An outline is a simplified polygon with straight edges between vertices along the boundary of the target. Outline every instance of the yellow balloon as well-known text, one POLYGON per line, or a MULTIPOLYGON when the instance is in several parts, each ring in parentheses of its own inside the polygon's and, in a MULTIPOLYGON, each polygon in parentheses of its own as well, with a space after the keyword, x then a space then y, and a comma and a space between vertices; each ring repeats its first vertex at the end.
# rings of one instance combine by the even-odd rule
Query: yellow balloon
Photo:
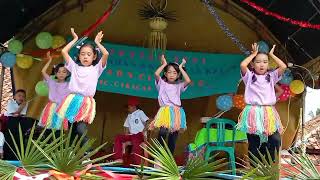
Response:
POLYGON ((300 94, 304 91, 305 87, 304 83, 300 80, 295 80, 290 83, 290 88, 291 92, 293 92, 295 94, 300 94))
POLYGON ((65 38, 59 35, 55 35, 57 36, 53 36, 52 47, 54 49, 56 49, 63 46, 66 42, 65 38))
POLYGON ((19 53, 16 57, 16 62, 17 66, 23 69, 28 69, 32 66, 33 62, 33 58, 31 56, 20 54, 19 53))

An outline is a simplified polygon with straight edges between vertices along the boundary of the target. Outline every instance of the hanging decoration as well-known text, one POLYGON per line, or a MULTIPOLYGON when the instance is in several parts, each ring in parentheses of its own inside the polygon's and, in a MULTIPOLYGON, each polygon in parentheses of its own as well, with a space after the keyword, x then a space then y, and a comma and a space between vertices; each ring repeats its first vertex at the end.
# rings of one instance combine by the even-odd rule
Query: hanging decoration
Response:
POLYGON ((244 100, 244 95, 238 94, 236 95, 234 95, 233 98, 233 104, 235 108, 236 106, 236 108, 241 110, 245 108, 246 104, 244 100))
POLYGON ((304 91, 305 87, 304 83, 300 80, 295 80, 291 82, 290 85, 290 89, 292 93, 296 94, 300 94, 304 91))
POLYGON ((82 37, 75 43, 75 47, 76 46, 86 40, 91 33, 100 25, 105 22, 108 18, 114 11, 120 2, 120 0, 113 0, 111 4, 107 10, 104 13, 95 23, 90 26, 84 31, 81 33, 82 37))
POLYGON ((258 47, 258 52, 268 54, 270 50, 268 44, 264 41, 260 41, 257 43, 258 47))
POLYGON ((22 52, 23 48, 23 45, 21 41, 14 39, 13 39, 9 41, 8 46, 8 51, 14 54, 18 54, 22 52))
POLYGON ((35 91, 38 96, 48 96, 49 89, 48 88, 48 84, 47 86, 46 82, 42 81, 40 81, 36 84, 35 89, 35 91))
MULTIPOLYGON (((233 42, 240 50, 240 51, 246 55, 249 55, 250 53, 250 51, 246 48, 245 47, 240 41, 230 30, 225 24, 221 17, 218 15, 216 11, 213 7, 213 5, 210 5, 209 1, 207 0, 205 0, 201 1, 205 4, 210 13, 215 19, 219 26, 223 31, 233 42)), ((212 0, 211 2, 213 2, 212 0)))
POLYGON ((216 101, 216 105, 219 110, 224 111, 228 111, 232 108, 233 104, 233 100, 232 96, 228 95, 221 95, 223 96, 219 96, 216 101))
POLYGON ((148 37, 148 47, 152 49, 152 50, 156 50, 158 49, 164 51, 166 50, 167 38, 165 33, 164 32, 168 25, 168 21, 176 21, 176 15, 175 11, 168 11, 166 10, 167 4, 167 0, 149 0, 149 2, 144 3, 143 7, 138 11, 140 17, 144 20, 149 20, 149 26, 151 29, 151 31, 148 37))
POLYGON ((16 55, 10 52, 6 52, 2 54, 0 58, 0 62, 4 67, 8 67, 12 68, 15 65, 16 61, 16 55))
POLYGON ((19 68, 24 69, 29 69, 33 64, 33 60, 32 56, 20 54, 19 53, 16 57, 16 63, 19 68))
POLYGON ((283 93, 278 97, 280 98, 278 98, 280 102, 283 102, 288 100, 291 95, 289 86, 287 85, 282 84, 279 86, 283 89, 283 93))
POLYGON ((166 49, 167 39, 166 35, 163 31, 167 26, 167 21, 164 19, 160 17, 156 17, 158 18, 153 18, 149 23, 149 25, 152 30, 149 35, 148 40, 148 46, 152 49, 159 49, 163 51, 167 50, 166 49))
POLYGON ((289 85, 293 80, 293 76, 291 72, 291 70, 287 69, 286 69, 282 76, 282 79, 278 82, 282 84, 289 85))
POLYGON ((66 41, 64 37, 59 35, 55 35, 54 37, 53 35, 52 47, 50 48, 55 49, 62 47, 65 43, 66 45, 66 41))
POLYGON ((41 49, 49 49, 52 45, 53 38, 51 34, 48 32, 40 32, 36 37, 36 45, 41 49))
POLYGON ((283 16, 277 13, 273 12, 270 11, 265 8, 260 6, 253 2, 249 0, 239 0, 242 2, 247 4, 258 11, 265 14, 265 15, 273 17, 281 21, 287 22, 293 25, 296 25, 302 28, 306 28, 315 29, 319 30, 320 28, 320 24, 312 24, 306 21, 302 21, 296 20, 286 17, 283 16))

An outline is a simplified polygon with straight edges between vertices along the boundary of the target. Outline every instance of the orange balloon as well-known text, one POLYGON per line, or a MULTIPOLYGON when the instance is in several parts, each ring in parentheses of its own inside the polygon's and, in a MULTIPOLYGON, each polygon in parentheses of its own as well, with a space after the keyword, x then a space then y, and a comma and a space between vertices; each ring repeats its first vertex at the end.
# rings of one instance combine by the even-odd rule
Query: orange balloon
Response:
POLYGON ((235 108, 236 106, 236 108, 241 110, 245 108, 246 104, 244 100, 244 95, 236 95, 234 96, 233 97, 233 103, 235 108))

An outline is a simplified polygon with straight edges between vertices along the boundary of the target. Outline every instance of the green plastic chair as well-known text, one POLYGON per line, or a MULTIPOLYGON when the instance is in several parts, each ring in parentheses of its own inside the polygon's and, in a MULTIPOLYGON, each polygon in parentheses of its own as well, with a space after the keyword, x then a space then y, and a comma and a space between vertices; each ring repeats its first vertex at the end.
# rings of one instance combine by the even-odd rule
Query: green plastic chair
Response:
POLYGON ((232 120, 220 118, 213 118, 206 123, 207 135, 207 139, 205 156, 205 160, 209 160, 211 153, 215 151, 223 151, 227 153, 228 153, 230 163, 230 167, 232 170, 232 174, 234 175, 236 174, 235 155, 235 143, 236 127, 236 123, 232 120), (225 136, 226 124, 231 125, 233 133, 232 137, 232 141, 226 142, 225 140, 225 136), (211 142, 209 141, 210 133, 210 129, 212 125, 216 125, 217 133, 217 141, 215 142, 211 142), (227 146, 226 143, 230 144, 231 142, 231 146, 227 146), (211 145, 213 143, 216 145, 211 145))

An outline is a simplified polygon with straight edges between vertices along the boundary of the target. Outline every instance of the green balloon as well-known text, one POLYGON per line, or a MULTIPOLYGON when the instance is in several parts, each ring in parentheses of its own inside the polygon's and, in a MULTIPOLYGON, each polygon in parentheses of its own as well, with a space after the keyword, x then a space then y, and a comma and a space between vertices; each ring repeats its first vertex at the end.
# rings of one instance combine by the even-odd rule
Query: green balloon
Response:
POLYGON ((21 53, 23 49, 23 45, 21 41, 17 40, 13 39, 15 40, 11 40, 8 45, 8 51, 12 52, 14 54, 19 54, 21 53))
POLYGON ((49 90, 47 85, 44 81, 40 81, 36 84, 35 88, 36 94, 39 96, 48 96, 49 90))
POLYGON ((47 32, 40 32, 36 37, 36 45, 41 49, 47 49, 51 47, 52 46, 53 38, 51 34, 47 32))

